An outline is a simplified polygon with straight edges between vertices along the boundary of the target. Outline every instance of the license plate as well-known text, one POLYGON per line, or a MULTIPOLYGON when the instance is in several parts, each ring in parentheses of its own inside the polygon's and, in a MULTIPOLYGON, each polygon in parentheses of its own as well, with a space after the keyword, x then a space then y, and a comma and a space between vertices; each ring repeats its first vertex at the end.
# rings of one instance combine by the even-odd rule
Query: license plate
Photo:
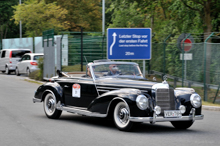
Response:
POLYGON ((164 112, 164 116, 165 118, 176 117, 181 117, 182 115, 180 111, 178 110, 165 110, 164 112))

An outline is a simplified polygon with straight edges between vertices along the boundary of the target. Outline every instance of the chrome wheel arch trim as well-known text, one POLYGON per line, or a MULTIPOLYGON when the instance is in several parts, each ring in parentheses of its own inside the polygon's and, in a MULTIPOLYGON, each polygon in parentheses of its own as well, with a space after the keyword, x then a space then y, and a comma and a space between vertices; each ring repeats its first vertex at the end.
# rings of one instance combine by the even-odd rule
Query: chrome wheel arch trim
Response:
POLYGON ((44 91, 41 97, 41 99, 43 102, 42 98, 43 100, 43 95, 47 92, 49 92, 56 98, 55 94, 52 92, 54 91, 52 91, 48 89, 44 91))
POLYGON ((123 98, 119 97, 116 97, 112 99, 109 104, 107 110, 106 114, 108 115, 109 113, 110 108, 113 101, 116 100, 120 100, 125 103, 128 108, 129 116, 130 118, 130 110, 129 106, 125 100, 123 98))

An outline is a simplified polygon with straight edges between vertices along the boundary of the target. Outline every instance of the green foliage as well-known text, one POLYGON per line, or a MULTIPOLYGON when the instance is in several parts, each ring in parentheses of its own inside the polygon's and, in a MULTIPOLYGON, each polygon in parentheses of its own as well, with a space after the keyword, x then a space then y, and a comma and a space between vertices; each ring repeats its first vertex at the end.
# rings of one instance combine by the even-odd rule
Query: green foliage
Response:
POLYGON ((144 16, 140 13, 137 2, 129 3, 131 2, 122 1, 124 2, 120 3, 120 7, 115 7, 114 2, 106 12, 115 10, 114 11, 112 17, 112 21, 113 23, 108 26, 110 27, 129 27, 127 28, 134 27, 142 27, 144 26, 143 21, 144 16))
POLYGON ((37 1, 39 0, 28 0, 24 2, 26 3, 12 7, 15 9, 14 14, 11 20, 15 20, 15 24, 19 24, 19 21, 22 20, 22 22, 27 30, 26 33, 27 36, 37 36, 41 35, 42 31, 52 28, 53 28, 58 31, 58 30, 62 30, 67 28, 65 27, 67 22, 65 20, 66 14, 69 12, 65 9, 58 6, 57 6, 55 2, 53 3, 46 4, 43 0, 39 2, 37 1))
POLYGON ((31 72, 29 76, 31 79, 43 81, 43 66, 44 62, 43 58, 39 58, 38 63, 38 68, 40 69, 33 72, 31 72))
POLYGON ((65 19, 67 23, 66 24, 68 28, 69 31, 80 31, 80 27, 84 27, 84 31, 101 31, 102 19, 101 8, 100 4, 100 0, 57 0, 45 0, 48 4, 53 2, 57 2, 58 5, 67 10, 68 10, 68 14, 67 14, 65 19))
POLYGON ((15 10, 11 7, 18 4, 18 0, 9 0, 11 1, 5 0, 1 0, 0 3, 0 42, 1 40, 1 39, 8 38, 19 37, 19 31, 18 27, 14 24, 14 21, 10 21, 11 16, 13 15, 13 10, 15 10))

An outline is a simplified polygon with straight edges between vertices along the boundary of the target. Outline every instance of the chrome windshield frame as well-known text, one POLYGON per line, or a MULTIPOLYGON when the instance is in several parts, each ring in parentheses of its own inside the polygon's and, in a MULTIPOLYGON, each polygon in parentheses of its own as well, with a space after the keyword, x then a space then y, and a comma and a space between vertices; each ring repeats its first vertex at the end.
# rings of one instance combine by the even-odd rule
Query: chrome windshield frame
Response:
POLYGON ((137 68, 141 75, 142 75, 142 73, 140 69, 138 64, 134 62, 118 62, 112 61, 110 62, 102 62, 94 63, 89 66, 91 72, 92 78, 94 81, 97 80, 99 80, 99 78, 96 78, 95 75, 93 68, 94 66, 103 65, 108 64, 106 65, 115 64, 119 65, 123 64, 128 65, 132 65, 137 66, 137 68))

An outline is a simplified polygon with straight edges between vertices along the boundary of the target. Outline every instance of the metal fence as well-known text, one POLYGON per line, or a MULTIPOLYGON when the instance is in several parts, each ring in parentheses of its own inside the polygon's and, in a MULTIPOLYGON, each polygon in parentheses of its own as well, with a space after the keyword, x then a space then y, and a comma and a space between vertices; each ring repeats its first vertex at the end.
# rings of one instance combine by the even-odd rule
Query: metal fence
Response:
MULTIPOLYGON (((181 86, 193 87, 205 100, 216 101, 220 100, 219 93, 217 92, 219 88, 220 78, 220 44, 218 40, 219 39, 217 35, 214 35, 211 37, 209 42, 203 39, 204 34, 188 34, 183 37, 184 42, 189 36, 194 39, 191 43, 191 48, 188 52, 183 52, 181 48, 186 44, 178 42, 178 35, 164 35, 160 41, 152 39, 155 42, 152 42, 152 56, 150 61, 146 61, 145 67, 147 74, 147 78, 151 79, 151 74, 156 75, 161 79, 164 74, 168 74, 169 80, 168 81, 176 87, 181 86), (186 53, 191 54, 192 60, 180 60, 181 53, 186 53)), ((75 32, 73 33, 68 33, 68 65, 75 71, 80 71, 80 68, 74 69, 74 66, 78 66, 82 64, 84 67, 83 71, 85 71, 85 65, 89 62, 99 59, 106 59, 107 56, 106 51, 106 36, 103 36, 101 32, 82 32, 75 32)), ((137 62, 142 70, 143 64, 143 60, 125 60, 130 61, 137 62)))

